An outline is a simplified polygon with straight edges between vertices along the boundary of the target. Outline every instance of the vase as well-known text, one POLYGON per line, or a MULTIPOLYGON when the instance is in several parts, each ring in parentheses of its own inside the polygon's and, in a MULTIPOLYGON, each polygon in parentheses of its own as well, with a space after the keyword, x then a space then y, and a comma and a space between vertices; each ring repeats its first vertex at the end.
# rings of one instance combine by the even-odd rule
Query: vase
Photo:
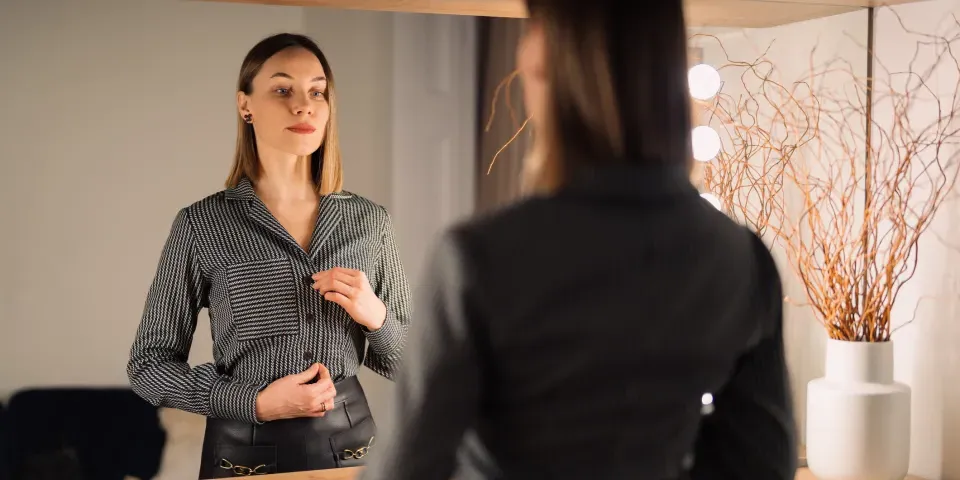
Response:
POLYGON ((910 450, 910 419, 911 391, 909 386, 893 381, 893 342, 854 342, 829 339, 826 348, 825 376, 808 382, 806 418, 806 451, 808 467, 818 480, 902 480, 908 473, 910 450))

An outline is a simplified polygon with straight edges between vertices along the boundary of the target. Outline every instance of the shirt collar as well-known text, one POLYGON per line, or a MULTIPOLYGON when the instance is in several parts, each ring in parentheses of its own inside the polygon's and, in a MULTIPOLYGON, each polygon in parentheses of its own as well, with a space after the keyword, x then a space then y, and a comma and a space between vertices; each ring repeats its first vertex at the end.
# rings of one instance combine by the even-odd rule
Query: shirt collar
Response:
POLYGON ((598 196, 633 197, 677 197, 698 195, 698 191, 690 180, 690 172, 686 165, 642 165, 621 164, 611 165, 579 167, 570 175, 568 184, 561 189, 561 194, 584 194, 598 196))
POLYGON ((226 198, 230 200, 237 200, 246 201, 253 200, 257 198, 251 181, 247 178, 243 177, 236 186, 230 187, 226 189, 226 198))

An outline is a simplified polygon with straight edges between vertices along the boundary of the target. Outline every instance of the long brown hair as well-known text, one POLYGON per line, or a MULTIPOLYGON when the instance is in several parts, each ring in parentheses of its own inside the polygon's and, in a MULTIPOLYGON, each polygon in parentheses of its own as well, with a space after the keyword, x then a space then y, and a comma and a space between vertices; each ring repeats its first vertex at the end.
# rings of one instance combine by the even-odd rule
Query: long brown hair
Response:
POLYGON ((687 83, 688 57, 682 0, 660 0, 640 8, 633 2, 618 0, 527 0, 530 21, 539 23, 545 34, 545 62, 548 97, 545 117, 539 123, 537 132, 539 148, 533 190, 552 191, 562 186, 573 172, 581 168, 609 164, 682 165, 691 168, 690 140, 691 104, 687 83))
MULTIPOLYGON (((334 77, 327 59, 315 42, 308 37, 298 34, 282 33, 265 38, 253 47, 244 58, 239 74, 237 89, 248 95, 252 93, 252 81, 267 60, 279 52, 289 48, 302 48, 314 54, 322 65, 327 81, 325 94, 329 109, 329 116, 324 135, 324 139, 319 149, 311 154, 311 174, 317 191, 321 196, 342 191, 343 175, 337 125, 337 108, 334 77)), ((235 187, 244 177, 256 182, 260 171, 260 164, 253 125, 245 122, 238 112, 237 117, 237 140, 234 161, 226 182, 228 188, 235 187)))

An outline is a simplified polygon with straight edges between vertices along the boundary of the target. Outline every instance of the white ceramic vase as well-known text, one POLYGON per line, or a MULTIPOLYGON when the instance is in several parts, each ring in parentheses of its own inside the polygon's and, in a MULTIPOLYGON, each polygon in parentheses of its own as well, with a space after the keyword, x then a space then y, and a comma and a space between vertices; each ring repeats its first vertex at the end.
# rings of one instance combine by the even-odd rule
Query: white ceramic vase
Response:
POLYGON ((807 393, 806 423, 806 451, 808 467, 819 480, 902 480, 908 473, 910 450, 910 387, 893 381, 893 346, 891 342, 874 343, 841 341, 829 339, 826 349, 825 377, 809 381, 807 393))

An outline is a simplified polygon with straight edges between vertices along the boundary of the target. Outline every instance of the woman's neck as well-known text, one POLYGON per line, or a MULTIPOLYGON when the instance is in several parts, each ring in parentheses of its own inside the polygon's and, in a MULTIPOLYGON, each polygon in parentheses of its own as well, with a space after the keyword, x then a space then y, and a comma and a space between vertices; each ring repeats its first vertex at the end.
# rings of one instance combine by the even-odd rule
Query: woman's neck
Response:
POLYGON ((260 154, 260 170, 255 189, 261 198, 283 201, 294 201, 316 199, 317 197, 311 174, 310 156, 300 157, 288 154, 270 154, 266 155, 260 154))

